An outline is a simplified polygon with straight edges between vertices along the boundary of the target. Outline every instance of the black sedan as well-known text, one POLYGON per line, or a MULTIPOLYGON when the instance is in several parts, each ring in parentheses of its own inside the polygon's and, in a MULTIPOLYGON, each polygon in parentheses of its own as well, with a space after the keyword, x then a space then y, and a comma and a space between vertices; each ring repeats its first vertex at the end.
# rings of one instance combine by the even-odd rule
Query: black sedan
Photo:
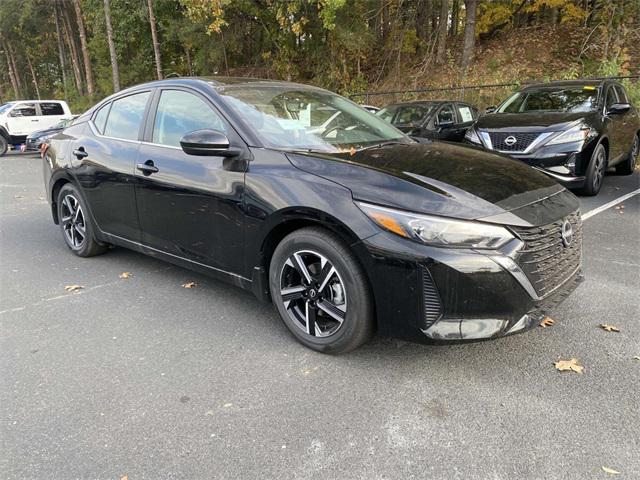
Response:
POLYGON ((626 91, 620 83, 609 80, 577 80, 534 85, 529 86, 511 96, 492 113, 481 117, 472 129, 467 132, 466 138, 469 142, 510 155, 542 171, 566 186, 577 190, 586 195, 596 195, 601 188, 606 170, 613 166, 619 174, 633 174, 640 149, 640 117, 637 110, 630 104, 626 91))
POLYGON ((73 254, 86 257, 106 252, 109 245, 123 246, 233 283, 273 302, 290 332, 307 347, 324 352, 346 352, 364 343, 375 332, 421 342, 468 341, 509 335, 536 325, 545 312, 572 291, 581 278, 581 224, 576 197, 546 176, 518 162, 474 148, 446 143, 420 144, 348 100, 325 90, 291 83, 227 78, 165 80, 136 86, 105 99, 52 139, 44 158, 44 182, 53 217, 73 254))
POLYGON ((436 101, 419 101, 389 105, 375 113, 382 119, 390 123, 403 132, 413 137, 458 142, 464 141, 466 132, 478 117, 478 111, 474 106, 461 102, 442 100, 436 101))
POLYGON ((71 118, 62 120, 50 128, 36 131, 27 136, 25 144, 25 149, 28 151, 37 151, 43 143, 45 143, 49 138, 58 133, 71 124, 78 115, 76 115, 71 118))

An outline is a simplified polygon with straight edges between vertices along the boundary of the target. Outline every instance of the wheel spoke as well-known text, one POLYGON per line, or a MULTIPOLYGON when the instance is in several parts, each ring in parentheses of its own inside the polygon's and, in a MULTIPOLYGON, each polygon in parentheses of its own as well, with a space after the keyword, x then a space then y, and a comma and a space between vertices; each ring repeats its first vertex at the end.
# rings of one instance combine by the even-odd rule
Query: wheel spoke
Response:
POLYGON ((82 237, 80 240, 80 244, 85 237, 85 230, 86 232, 84 225, 76 224, 74 228, 75 228, 77 234, 78 234, 82 237))
POLYGON ((344 320, 346 314, 336 306, 330 302, 326 301, 322 301, 317 304, 318 308, 329 315, 335 320, 341 324, 344 320))
POLYGON ((331 278, 336 272, 335 268, 327 261, 324 265, 321 272, 318 280, 320 285, 317 291, 322 292, 331 278))
POLYGON ((315 305, 311 305, 311 302, 306 301, 305 306, 305 313, 306 327, 306 331, 309 335, 316 336, 316 328, 317 308, 315 305))
POLYGON ((304 286, 299 286, 295 287, 289 287, 281 289, 281 293, 282 299, 286 308, 288 308, 290 302, 296 300, 301 299, 306 289, 304 286))
POLYGON ((312 280, 311 276, 300 254, 301 253, 294 253, 292 257, 289 258, 288 263, 295 269, 296 269, 301 276, 306 282, 310 284, 312 280))

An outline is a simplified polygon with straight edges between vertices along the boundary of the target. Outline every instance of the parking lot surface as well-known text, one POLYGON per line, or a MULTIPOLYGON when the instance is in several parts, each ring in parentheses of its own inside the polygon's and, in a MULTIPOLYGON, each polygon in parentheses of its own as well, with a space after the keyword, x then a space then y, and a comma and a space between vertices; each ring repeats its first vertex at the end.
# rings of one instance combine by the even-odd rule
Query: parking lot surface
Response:
MULTIPOLYGON (((0 477, 4 479, 274 479, 608 479, 604 466, 622 473, 615 478, 640 478, 640 320, 640 194, 586 219, 584 227, 584 267, 587 280, 553 315, 555 325, 491 342, 433 347, 378 337, 354 353, 336 357, 315 353, 295 342, 274 310, 240 289, 124 249, 114 249, 99 258, 80 259, 68 251, 45 203, 40 158, 15 153, 0 159, 0 379, 0 477), (575 358, 584 368, 583 374, 556 371, 554 361, 575 358), (621 332, 608 332, 598 327, 602 323, 615 325, 621 332), (82 291, 64 292, 68 285, 83 285, 82 291), (186 282, 195 282, 195 288, 182 288, 186 282)), ((640 187, 639 172, 630 177, 608 176, 600 196, 581 199, 584 214, 640 187)))

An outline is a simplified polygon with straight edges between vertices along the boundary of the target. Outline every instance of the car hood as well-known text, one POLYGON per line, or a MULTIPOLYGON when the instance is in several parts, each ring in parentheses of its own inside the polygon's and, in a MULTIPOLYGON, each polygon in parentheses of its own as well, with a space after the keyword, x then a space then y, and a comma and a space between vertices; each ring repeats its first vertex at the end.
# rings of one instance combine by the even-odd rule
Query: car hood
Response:
POLYGON ((536 131, 558 131, 566 129, 570 124, 579 120, 584 120, 591 115, 587 112, 542 112, 538 113, 499 113, 489 114, 479 118, 476 124, 476 129, 497 130, 502 130, 511 132, 535 130, 536 131))
POLYGON ((343 185, 351 190, 354 199, 404 210, 464 219, 481 219, 497 223, 527 226, 549 223, 579 208, 575 196, 543 174, 516 160, 476 148, 443 142, 434 142, 429 144, 399 144, 359 151, 352 155, 348 152, 331 154, 302 152, 288 152, 287 156, 295 167, 343 185))

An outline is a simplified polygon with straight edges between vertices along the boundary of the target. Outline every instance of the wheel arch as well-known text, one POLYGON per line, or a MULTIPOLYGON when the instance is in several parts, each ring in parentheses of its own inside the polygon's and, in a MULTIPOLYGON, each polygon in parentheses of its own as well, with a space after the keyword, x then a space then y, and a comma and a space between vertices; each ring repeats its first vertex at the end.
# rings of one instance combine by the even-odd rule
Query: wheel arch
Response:
POLYGON ((51 201, 50 203, 53 220, 55 224, 59 224, 58 212, 57 205, 57 201, 58 195, 60 191, 64 185, 69 183, 74 184, 73 179, 64 174, 56 177, 51 180, 50 185, 50 189, 51 201))

